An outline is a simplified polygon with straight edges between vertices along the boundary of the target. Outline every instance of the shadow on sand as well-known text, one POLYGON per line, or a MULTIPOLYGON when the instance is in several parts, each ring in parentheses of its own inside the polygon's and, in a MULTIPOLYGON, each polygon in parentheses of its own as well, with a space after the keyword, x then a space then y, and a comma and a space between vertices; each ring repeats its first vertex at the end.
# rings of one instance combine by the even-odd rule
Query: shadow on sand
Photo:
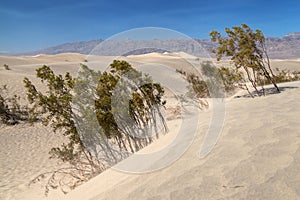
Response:
MULTIPOLYGON (((277 90, 275 89, 277 88, 266 88, 264 89, 265 91, 265 95, 279 94, 277 90)), ((251 92, 251 93, 254 97, 263 96, 264 96, 264 92, 263 89, 259 89, 261 90, 258 90, 259 94, 259 96, 256 91, 251 92)), ((285 87, 279 87, 280 92, 283 92, 287 90, 292 89, 298 88, 299 87, 287 86, 285 87)), ((248 94, 243 95, 239 95, 234 97, 235 98, 253 98, 249 95, 251 94, 246 93, 248 94)))

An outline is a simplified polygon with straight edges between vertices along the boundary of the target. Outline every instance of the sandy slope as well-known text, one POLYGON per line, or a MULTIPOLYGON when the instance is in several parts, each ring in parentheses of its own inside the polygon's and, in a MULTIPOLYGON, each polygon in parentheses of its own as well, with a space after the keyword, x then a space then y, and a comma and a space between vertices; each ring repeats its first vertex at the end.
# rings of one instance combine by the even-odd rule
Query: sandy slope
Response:
MULTIPOLYGON (((300 82, 281 84, 281 87, 296 87, 294 88, 286 88, 284 92, 260 98, 252 99, 247 98, 233 99, 226 103, 226 118, 221 137, 218 143, 211 153, 205 159, 199 159, 199 151, 208 122, 208 120, 203 120, 200 124, 199 131, 193 144, 189 149, 176 163, 162 170, 151 173, 138 175, 109 170, 73 191, 69 194, 67 199, 194 199, 300 199, 300 178, 299 174, 300 164, 300 125, 298 121, 300 114, 300 82)), ((202 114, 206 116, 207 112, 202 114)))
MULTIPOLYGON (((48 152, 53 147, 60 145, 65 139, 53 134, 51 129, 38 124, 31 126, 23 124, 12 126, 6 126, 0 125, 0 199, 6 200, 29 199, 45 199, 42 184, 28 186, 29 182, 39 174, 56 169, 62 164, 55 160, 50 160, 48 152)), ((6 64, 10 65, 11 70, 5 70, 1 67, 0 72, 0 86, 7 85, 8 90, 10 95, 17 94, 22 97, 21 101, 26 103, 24 87, 22 82, 25 76, 31 79, 37 85, 41 85, 35 78, 35 69, 42 66, 44 64, 48 64, 54 67, 57 72, 62 73, 67 70, 76 73, 79 63, 86 56, 74 54, 64 54, 66 55, 48 56, 44 55, 32 57, 0 57, 0 61, 1 65, 6 64), (64 59, 70 59, 67 61, 64 59)), ((53 199, 60 199, 63 194, 59 192, 52 192, 49 197, 53 199)))
MULTIPOLYGON (((47 129, 40 125, 36 125, 32 127, 28 125, 18 125, 16 126, 5 127, 1 126, 0 137, 0 163, 1 161, 0 180, 0 199, 41 199, 44 195, 44 191, 41 184, 33 185, 29 187, 29 181, 33 179, 38 175, 55 169, 60 165, 56 160, 50 160, 48 153, 52 147, 56 146, 62 142, 63 138, 54 135, 49 128, 47 129)), ((56 193, 52 193, 49 197, 57 197, 62 196, 62 194, 56 193)))
MULTIPOLYGON (((65 197, 59 192, 52 192, 48 198, 43 197, 43 188, 38 184, 28 188, 29 180, 41 173, 61 166, 57 161, 48 159, 48 152, 50 148, 61 143, 64 139, 52 134, 50 130, 39 125, 32 127, 23 124, 9 127, 0 126, 0 199, 92 199, 251 199, 300 199, 300 193, 300 125, 298 121, 300 114, 300 82, 281 84, 281 88, 288 86, 282 93, 254 99, 244 98, 235 98, 226 100, 226 116, 223 130, 217 144, 211 153, 205 159, 199 159, 199 151, 210 122, 211 110, 202 111, 198 130, 194 142, 181 158, 170 166, 155 172, 144 174, 131 174, 119 172, 115 170, 108 170, 73 191, 65 197)), ((24 76, 29 76, 37 85, 38 83, 34 78, 34 69, 45 64, 53 66, 54 70, 60 73, 69 71, 76 76, 79 64, 87 57, 82 55, 67 54, 67 55, 31 57, 0 57, 0 65, 8 64, 13 70, 7 71, 0 68, 0 85, 7 84, 11 92, 24 95, 22 80, 24 76)), ((172 68, 191 67, 186 61, 196 63, 195 59, 190 57, 184 59, 171 55, 154 55, 124 57, 136 67, 151 62, 158 63, 172 68)), ((163 148, 176 137, 177 132, 181 125, 180 119, 173 118, 169 112, 169 122, 170 133, 141 152, 147 153, 163 148)), ((273 61, 279 65, 294 69, 300 66, 300 61, 273 61)), ((87 65, 99 65, 90 56, 87 65)), ((102 57, 103 63, 107 63, 115 58, 109 57, 102 57)), ((176 99, 169 98, 169 102, 173 102, 168 108, 176 106, 176 99)))

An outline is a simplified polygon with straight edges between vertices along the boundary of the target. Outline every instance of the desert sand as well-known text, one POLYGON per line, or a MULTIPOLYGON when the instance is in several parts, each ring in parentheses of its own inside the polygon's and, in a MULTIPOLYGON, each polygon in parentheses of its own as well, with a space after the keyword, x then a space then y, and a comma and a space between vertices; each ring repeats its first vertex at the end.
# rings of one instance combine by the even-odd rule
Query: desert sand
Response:
MULTIPOLYGON (((299 121, 300 113, 300 82, 281 83, 279 85, 283 91, 279 94, 272 94, 254 99, 241 97, 237 98, 231 97, 224 100, 225 106, 225 117, 222 129, 216 144, 210 153, 205 158, 200 158, 200 150, 211 122, 213 108, 201 110, 196 131, 191 144, 183 154, 173 163, 162 169, 151 172, 138 174, 122 172, 114 168, 106 171, 65 195, 59 191, 50 191, 49 197, 45 197, 42 185, 38 183, 29 187, 28 182, 41 173, 57 169, 62 165, 59 161, 49 159, 48 151, 53 147, 62 143, 64 138, 53 134, 50 128, 37 124, 33 127, 23 123, 13 126, 0 126, 0 199, 11 200, 51 199, 55 200, 66 199, 74 200, 91 199, 106 199, 110 200, 121 199, 229 199, 300 199, 300 125, 299 121)), ((76 76, 80 63, 84 63, 85 58, 88 66, 97 67, 97 59, 78 54, 53 55, 55 56, 44 55, 21 57, 0 57, 0 67, 7 63, 12 70, 0 69, 0 85, 6 84, 11 94, 25 95, 22 81, 25 76, 29 77, 35 84, 40 85, 35 78, 35 68, 48 64, 58 73, 63 73, 67 71, 76 76)), ((138 68, 148 63, 155 63, 173 69, 184 69, 192 71, 199 66, 199 62, 193 57, 178 53, 172 54, 157 54, 122 57, 117 59, 125 59, 138 68), (191 63, 196 66, 191 68, 191 63)), ((178 101, 169 90, 167 94, 167 121, 169 129, 169 133, 142 150, 138 154, 148 154, 165 148, 175 139, 182 122, 176 108, 178 101)), ((300 60, 273 60, 273 65, 282 69, 300 70, 300 60)), ((102 57, 102 70, 106 68, 106 64, 116 57, 102 57)), ((241 90, 240 95, 245 92, 241 90)))

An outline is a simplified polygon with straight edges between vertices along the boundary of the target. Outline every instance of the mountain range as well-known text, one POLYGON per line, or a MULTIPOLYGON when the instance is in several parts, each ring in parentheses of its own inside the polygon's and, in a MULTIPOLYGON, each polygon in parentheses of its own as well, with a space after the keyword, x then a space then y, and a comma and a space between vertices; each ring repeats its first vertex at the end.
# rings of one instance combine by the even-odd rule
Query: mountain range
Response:
MULTIPOLYGON (((188 39, 169 39, 161 40, 157 39, 151 40, 133 40, 129 39, 111 40, 106 41, 104 40, 96 40, 68 43, 39 50, 28 52, 19 53, 15 55, 27 55, 48 54, 71 53, 69 52, 85 54, 106 55, 120 56, 121 55, 135 55, 156 52, 162 53, 165 52, 177 52, 181 51, 193 55, 201 57, 211 56, 210 51, 214 44, 210 40, 198 39, 188 39)), ((270 37, 266 38, 266 45, 270 58, 277 59, 291 59, 300 58, 300 32, 297 32, 288 34, 281 38, 270 37)))

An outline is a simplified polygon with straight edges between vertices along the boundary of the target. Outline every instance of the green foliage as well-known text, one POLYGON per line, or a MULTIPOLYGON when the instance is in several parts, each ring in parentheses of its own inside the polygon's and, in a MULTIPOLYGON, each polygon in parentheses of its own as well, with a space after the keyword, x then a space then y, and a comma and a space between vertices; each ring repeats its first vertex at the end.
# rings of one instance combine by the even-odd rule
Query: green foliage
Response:
POLYGON ((184 77, 190 85, 189 84, 190 89, 189 93, 192 95, 195 95, 196 98, 206 98, 210 97, 209 90, 209 89, 205 81, 203 80, 198 76, 194 73, 188 73, 182 70, 180 70, 176 69, 176 73, 177 72, 184 76, 184 77))
MULTIPOLYGON (((274 74, 275 74, 274 78, 277 83, 286 82, 295 81, 299 81, 300 79, 300 71, 281 70, 280 69, 276 68, 274 74)), ((258 83, 261 84, 270 84, 272 83, 268 80, 264 79, 260 81, 264 83, 258 83)))
MULTIPOLYGON (((81 95, 74 95, 80 97, 79 107, 89 101, 88 97, 91 96, 90 91, 95 90, 94 94, 95 98, 93 104, 95 104, 95 111, 97 119, 97 123, 101 126, 101 131, 105 136, 105 138, 112 140, 119 145, 120 150, 124 149, 126 150, 130 149, 132 153, 137 151, 152 142, 154 138, 150 137, 145 132, 142 137, 135 131, 142 130, 150 124, 155 124, 155 119, 154 112, 158 113, 164 125, 164 121, 159 108, 166 103, 162 99, 164 92, 163 88, 157 83, 153 83, 150 77, 146 76, 144 78, 142 74, 130 66, 130 64, 125 61, 119 61, 115 60, 110 66, 110 71, 101 73, 88 70, 87 66, 81 66, 84 68, 80 73, 81 79, 77 81, 77 87, 74 93, 81 95), (82 91, 87 91, 87 93, 83 95, 82 91), (94 88, 89 87, 94 84, 94 88), (123 109, 125 106, 129 110, 123 109)), ((82 109, 79 110, 83 110, 83 118, 90 119, 85 121, 91 122, 91 116, 82 109)), ((116 157, 120 155, 110 155, 116 157)), ((88 110, 94 109, 90 107, 88 110)), ((103 139, 103 136, 99 136, 103 139)))
POLYGON ((19 102, 20 102, 20 97, 16 95, 12 97, 10 97, 7 93, 7 88, 5 84, 4 86, 0 88, 0 120, 3 124, 10 125, 14 125, 20 122, 21 121, 27 121, 29 118, 28 108, 25 106, 21 106, 19 102))
POLYGON ((192 73, 193 74, 188 74, 186 78, 187 78, 187 80, 191 85, 192 88, 195 93, 197 98, 206 98, 210 97, 209 90, 207 85, 205 81, 200 79, 199 77, 192 73))
POLYGON ((210 96, 211 97, 217 98, 221 98, 224 97, 225 93, 224 84, 220 73, 220 69, 214 66, 212 62, 211 61, 201 62, 201 71, 204 79, 206 83, 209 90, 210 96))
MULTIPOLYGON (((125 61, 121 61, 115 60, 110 66, 110 71, 101 73, 91 70, 86 65, 82 65, 77 79, 73 78, 68 72, 64 75, 55 75, 51 68, 47 66, 37 69, 37 76, 41 81, 47 85, 47 92, 38 91, 37 89, 28 78, 23 79, 27 90, 27 97, 32 107, 30 111, 33 116, 41 118, 44 125, 51 125, 54 131, 61 133, 68 138, 68 143, 51 149, 51 157, 55 157, 69 163, 74 166, 71 171, 64 171, 69 174, 81 173, 81 176, 74 176, 76 185, 81 182, 86 180, 105 169, 107 164, 119 162, 130 154, 120 155, 120 152, 128 151, 134 153, 150 143, 159 136, 158 131, 155 137, 147 133, 147 126, 151 125, 157 128, 157 119, 161 120, 164 127, 164 132, 166 132, 166 125, 161 110, 165 103, 163 100, 164 91, 159 83, 153 83, 150 77, 144 76, 125 61), (73 169, 84 169, 86 170, 77 172, 73 169), (123 109, 124 107, 128 108, 129 113, 123 109), (127 114, 129 117, 121 117, 127 114), (84 162, 85 167, 82 166, 84 162)), ((57 183, 50 187, 53 188, 57 187, 57 183)), ((42 177, 38 177, 34 180, 37 180, 42 177)), ((74 187, 74 184, 69 187, 74 187)))
POLYGON ((234 91, 237 88, 242 88, 244 85, 244 78, 241 72, 238 71, 238 70, 225 67, 220 67, 222 68, 218 68, 219 72, 225 88, 225 91, 228 92, 234 91))
POLYGON ((72 118, 72 113, 71 104, 72 96, 71 91, 74 87, 75 81, 68 72, 64 77, 61 75, 55 75, 53 71, 48 66, 44 66, 36 70, 37 76, 41 81, 42 83, 46 83, 48 90, 44 94, 36 89, 36 88, 28 78, 24 79, 25 88, 27 89, 27 97, 30 104, 32 104, 31 113, 34 118, 40 117, 42 121, 45 126, 51 123, 51 126, 55 132, 59 130, 63 129, 64 133, 63 134, 69 138, 69 144, 63 144, 62 148, 53 148, 51 151, 52 157, 58 157, 64 161, 69 161, 79 156, 82 149, 80 145, 80 139, 78 134, 76 130, 74 122, 72 118), (78 148, 74 148, 78 145, 78 148))
POLYGON ((201 65, 201 70, 203 77, 201 78, 193 73, 190 74, 182 70, 175 70, 179 73, 182 74, 185 78, 190 84, 191 89, 195 93, 197 98, 223 97, 224 97, 224 92, 231 93, 237 88, 244 88, 245 84, 244 78, 241 72, 236 69, 229 68, 223 67, 218 68, 213 66, 212 62, 202 62, 201 65))
POLYGON ((216 57, 218 61, 224 56, 230 58, 233 62, 237 70, 243 69, 248 79, 258 94, 257 85, 261 79, 265 79, 272 83, 279 93, 280 91, 276 84, 273 73, 271 68, 269 58, 266 49, 265 44, 265 40, 264 36, 260 30, 253 31, 250 27, 243 23, 240 27, 235 26, 231 29, 227 28, 225 30, 227 37, 222 37, 220 33, 216 31, 212 31, 210 34, 212 41, 218 43, 219 46, 213 49, 212 52, 216 54, 216 57))

